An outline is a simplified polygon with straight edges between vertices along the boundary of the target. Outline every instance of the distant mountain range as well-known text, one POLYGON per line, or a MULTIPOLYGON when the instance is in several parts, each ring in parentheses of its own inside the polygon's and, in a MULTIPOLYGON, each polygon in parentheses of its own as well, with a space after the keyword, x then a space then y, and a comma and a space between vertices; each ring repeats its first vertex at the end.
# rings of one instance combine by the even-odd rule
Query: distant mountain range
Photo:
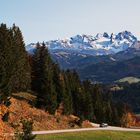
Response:
MULTIPOLYGON (((121 51, 123 51, 127 49, 137 42, 137 38, 130 32, 126 31, 124 31, 117 34, 113 34, 113 33, 109 35, 109 34, 105 32, 106 33, 100 34, 99 32, 96 36, 86 35, 77 35, 73 37, 66 39, 58 40, 54 40, 46 42, 45 43, 49 50, 62 50, 66 51, 66 50, 70 51, 74 51, 80 53, 94 55, 105 55, 117 53, 121 51)), ((26 46, 28 47, 26 47, 29 52, 32 52, 34 48, 35 44, 33 43, 30 44, 26 46)))
MULTIPOLYGON (((48 48, 52 58, 60 64, 61 68, 66 69, 76 69, 80 75, 81 79, 90 79, 93 81, 106 83, 115 81, 125 77, 130 76, 140 77, 140 43, 137 39, 132 33, 127 31, 124 31, 117 34, 113 34, 113 33, 109 35, 108 33, 98 34, 94 37, 90 35, 77 35, 73 37, 67 39, 59 40, 54 40, 46 42, 45 43, 48 48)), ((28 45, 27 44, 26 49, 30 54, 34 53, 35 48, 36 44, 32 43, 28 45)))

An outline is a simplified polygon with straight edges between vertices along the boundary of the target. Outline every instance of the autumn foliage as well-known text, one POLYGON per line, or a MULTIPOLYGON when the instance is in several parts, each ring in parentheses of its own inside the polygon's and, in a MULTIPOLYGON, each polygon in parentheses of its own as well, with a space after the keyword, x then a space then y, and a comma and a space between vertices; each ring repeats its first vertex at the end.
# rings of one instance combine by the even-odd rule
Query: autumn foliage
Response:
MULTIPOLYGON (((29 120, 33 120, 33 130, 47 130, 62 129, 71 128, 71 125, 70 127, 69 122, 74 121, 72 120, 77 120, 78 117, 74 117, 73 115, 62 115, 61 113, 53 115, 52 115, 45 111, 40 109, 38 109, 34 107, 27 103, 28 102, 24 100, 20 100, 13 98, 11 98, 11 104, 9 108, 10 110, 9 119, 8 123, 13 127, 16 129, 20 130, 22 126, 21 125, 20 121, 23 119, 29 120)), ((75 129, 76 128, 80 127, 78 125, 74 125, 75 129)), ((83 126, 86 126, 85 122, 83 126)), ((88 126, 91 126, 89 123, 88 124, 88 126)))
POLYGON ((14 132, 13 131, 13 130, 8 124, 3 122, 2 118, 6 113, 10 111, 8 107, 7 108, 4 104, 0 104, 0 140, 10 140, 11 138, 10 133, 14 132))
POLYGON ((126 128, 131 127, 136 125, 136 119, 132 113, 128 112, 124 114, 121 120, 122 124, 122 127, 128 127, 126 128))

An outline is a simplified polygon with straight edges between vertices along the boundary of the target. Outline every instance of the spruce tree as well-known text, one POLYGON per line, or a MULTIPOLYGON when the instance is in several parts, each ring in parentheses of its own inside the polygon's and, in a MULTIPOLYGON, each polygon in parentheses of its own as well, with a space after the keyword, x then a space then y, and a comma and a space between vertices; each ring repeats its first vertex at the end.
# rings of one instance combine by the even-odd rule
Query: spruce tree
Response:
POLYGON ((29 64, 28 57, 27 53, 25 49, 25 45, 24 43, 22 34, 18 26, 13 25, 12 29, 13 33, 13 41, 14 49, 13 47, 14 55, 14 62, 13 67, 14 67, 12 83, 13 83, 12 86, 12 91, 15 92, 22 91, 26 91, 30 89, 31 79, 31 71, 30 71, 31 69, 29 64))
POLYGON ((54 68, 57 68, 53 66, 56 65, 53 63, 46 47, 44 43, 41 46, 38 42, 37 47, 32 59, 33 59, 32 66, 32 88, 37 94, 37 106, 39 107, 43 106, 49 113, 54 114, 55 111, 58 105, 57 102, 57 95, 55 83, 55 79, 54 75, 56 72, 54 68))
POLYGON ((6 97, 9 97, 11 93, 12 89, 12 73, 14 69, 13 68, 13 62, 14 64, 13 57, 13 50, 11 33, 8 28, 7 28, 5 24, 1 24, 0 27, 0 97, 1 95, 0 100, 0 102, 5 102, 3 103, 8 104, 9 102, 8 98, 6 97))
POLYGON ((64 72, 63 74, 63 78, 62 76, 63 79, 61 79, 62 93, 61 102, 63 103, 64 111, 63 113, 66 114, 72 114, 73 112, 73 104, 71 91, 69 85, 70 84, 67 76, 64 72))
POLYGON ((92 83, 91 85, 90 81, 87 80, 83 82, 83 87, 84 95, 83 93, 84 99, 84 106, 83 110, 84 108, 84 113, 85 119, 87 119, 91 121, 95 120, 94 119, 94 115, 93 104, 91 93, 90 94, 92 83))

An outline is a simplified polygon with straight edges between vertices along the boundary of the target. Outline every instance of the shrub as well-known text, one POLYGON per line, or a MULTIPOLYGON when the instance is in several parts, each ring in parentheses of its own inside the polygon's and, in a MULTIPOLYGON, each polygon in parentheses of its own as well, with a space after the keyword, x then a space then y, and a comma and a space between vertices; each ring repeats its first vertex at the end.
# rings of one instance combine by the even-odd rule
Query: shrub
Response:
POLYGON ((33 125, 33 121, 29 120, 21 120, 22 128, 22 132, 17 132, 15 135, 17 139, 18 140, 32 140, 37 136, 32 134, 33 125))

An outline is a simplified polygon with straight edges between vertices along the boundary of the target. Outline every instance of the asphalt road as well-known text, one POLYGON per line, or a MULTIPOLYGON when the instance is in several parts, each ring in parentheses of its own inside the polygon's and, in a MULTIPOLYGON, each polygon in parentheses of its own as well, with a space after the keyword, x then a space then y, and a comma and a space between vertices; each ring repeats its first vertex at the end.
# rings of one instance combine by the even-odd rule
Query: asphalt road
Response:
POLYGON ((139 131, 140 133, 140 129, 125 128, 120 127, 116 127, 108 126, 109 127, 99 128, 101 127, 95 128, 86 128, 76 129, 72 129, 58 130, 54 130, 40 131, 34 131, 31 133, 36 134, 52 134, 59 133, 72 132, 87 131, 91 131, 102 130, 106 130, 121 131, 139 131))

